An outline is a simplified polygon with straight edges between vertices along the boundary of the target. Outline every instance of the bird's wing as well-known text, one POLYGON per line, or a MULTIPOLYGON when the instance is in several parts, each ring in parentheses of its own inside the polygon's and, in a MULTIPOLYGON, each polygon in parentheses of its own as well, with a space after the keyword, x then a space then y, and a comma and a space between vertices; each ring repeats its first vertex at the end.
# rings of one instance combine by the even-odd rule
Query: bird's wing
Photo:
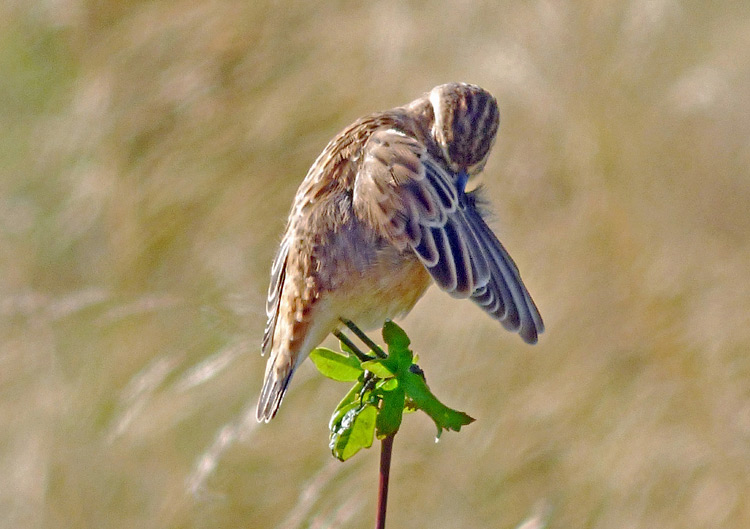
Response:
POLYGON ((364 148, 355 183, 353 200, 355 211, 380 234, 402 250, 411 247, 441 289, 458 298, 469 298, 508 329, 519 333, 526 342, 536 343, 538 333, 543 332, 543 324, 537 309, 523 284, 515 264, 457 182, 459 177, 449 172, 430 156, 419 141, 391 128, 373 133, 364 148))
POLYGON ((274 332, 278 316, 280 300, 286 273, 286 265, 289 247, 288 237, 285 237, 282 241, 273 262, 271 269, 271 275, 269 288, 266 303, 267 322, 265 327, 261 350, 263 355, 272 348, 274 332))

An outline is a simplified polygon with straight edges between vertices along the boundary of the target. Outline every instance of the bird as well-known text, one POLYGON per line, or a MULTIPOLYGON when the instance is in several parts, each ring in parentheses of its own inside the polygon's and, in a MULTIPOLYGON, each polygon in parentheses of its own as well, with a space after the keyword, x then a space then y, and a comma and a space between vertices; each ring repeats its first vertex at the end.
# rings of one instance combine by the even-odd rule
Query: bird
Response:
POLYGON ((497 101, 488 91, 469 83, 441 84, 406 105, 364 116, 336 135, 314 162, 297 191, 280 245, 272 264, 266 308, 267 319, 261 349, 268 357, 256 414, 258 422, 269 422, 277 413, 296 368, 326 337, 348 320, 369 330, 408 313, 432 283, 455 298, 468 298, 505 327, 532 345, 544 330, 543 320, 520 276, 518 268, 485 220, 486 208, 477 191, 466 191, 467 182, 483 170, 496 137, 500 118, 497 101))

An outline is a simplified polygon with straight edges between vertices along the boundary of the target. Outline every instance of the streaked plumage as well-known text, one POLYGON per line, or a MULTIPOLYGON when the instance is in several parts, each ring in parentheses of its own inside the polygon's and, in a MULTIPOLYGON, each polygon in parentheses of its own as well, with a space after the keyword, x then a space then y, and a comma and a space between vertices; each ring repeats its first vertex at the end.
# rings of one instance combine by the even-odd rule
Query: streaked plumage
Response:
POLYGON ((340 318, 350 319, 363 328, 375 327, 410 310, 432 281, 455 298, 469 298, 509 330, 520 334, 527 343, 535 343, 544 326, 538 311, 521 279, 517 267, 480 214, 473 194, 464 192, 467 180, 483 169, 496 135, 499 117, 496 101, 489 93, 474 85, 454 83, 439 86, 406 106, 367 116, 353 123, 332 140, 312 166, 297 193, 282 242, 273 264, 266 309, 268 320, 261 350, 269 356, 257 412, 259 422, 274 417, 297 365, 331 332, 340 326, 340 318))

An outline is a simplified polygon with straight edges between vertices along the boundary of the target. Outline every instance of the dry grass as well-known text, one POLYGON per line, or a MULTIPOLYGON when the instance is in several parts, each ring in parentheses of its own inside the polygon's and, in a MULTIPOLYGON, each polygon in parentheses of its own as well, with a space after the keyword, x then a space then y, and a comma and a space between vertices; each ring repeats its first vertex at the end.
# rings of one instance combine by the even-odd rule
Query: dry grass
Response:
POLYGON ((326 445, 327 416, 344 389, 314 374, 310 365, 303 367, 277 420, 259 427, 251 417, 264 363, 258 354, 268 269, 294 190, 331 135, 365 112, 405 103, 440 82, 463 80, 482 84, 499 98, 504 123, 484 180, 497 212, 496 227, 516 259, 549 327, 539 346, 530 348, 470 307, 432 290, 405 322, 436 394, 480 419, 459 435, 448 434, 435 446, 428 420, 410 416, 396 443, 389 520, 393 527, 742 528, 750 526, 750 144, 750 7, 741 0, 712 4, 672 0, 593 1, 566 6, 558 2, 346 2, 183 0, 169 3, 60 0, 0 5, 0 120, 0 420, 0 527, 284 527, 367 527, 373 524, 376 452, 361 454, 345 466, 330 461, 326 445))

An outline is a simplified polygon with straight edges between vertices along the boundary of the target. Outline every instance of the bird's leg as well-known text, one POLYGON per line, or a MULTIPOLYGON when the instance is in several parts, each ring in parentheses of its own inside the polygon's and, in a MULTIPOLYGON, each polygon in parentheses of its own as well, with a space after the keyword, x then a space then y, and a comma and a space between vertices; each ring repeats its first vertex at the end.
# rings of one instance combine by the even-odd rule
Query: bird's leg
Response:
MULTIPOLYGON (((386 353, 355 324, 351 320, 340 318, 341 322, 347 327, 380 358, 387 358, 386 353)), ((371 356, 361 351, 341 330, 337 329, 332 333, 354 352, 361 362, 372 360, 371 356)), ((359 398, 363 398, 366 391, 371 390, 376 378, 371 372, 366 370, 364 373, 362 390, 359 398)))
POLYGON ((365 362, 374 359, 369 355, 361 351, 340 329, 336 329, 331 333, 335 336, 354 353, 361 362, 365 362))
MULTIPOLYGON (((373 359, 374 358, 361 351, 341 330, 337 329, 332 333, 355 354, 361 362, 365 362, 373 359)), ((372 389, 375 378, 374 374, 367 370, 364 370, 362 381, 363 386, 360 392, 360 403, 362 404, 365 392, 372 389)))
POLYGON ((387 358, 387 354, 383 351, 381 347, 379 346, 362 331, 355 323, 348 319, 340 318, 340 319, 352 332, 380 358, 387 358))

